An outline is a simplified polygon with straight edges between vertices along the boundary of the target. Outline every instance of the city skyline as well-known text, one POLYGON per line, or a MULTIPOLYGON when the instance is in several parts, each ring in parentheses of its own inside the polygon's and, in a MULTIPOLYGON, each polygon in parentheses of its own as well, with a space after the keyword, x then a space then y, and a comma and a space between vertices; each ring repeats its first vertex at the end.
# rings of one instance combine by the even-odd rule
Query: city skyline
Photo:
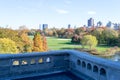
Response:
POLYGON ((1 0, 0 3, 0 11, 1 9, 0 18, 0 26, 5 27, 8 25, 8 26, 13 28, 14 29, 18 29, 20 25, 25 25, 30 28, 39 28, 39 24, 47 24, 51 27, 67 27, 68 24, 71 24, 71 26, 78 26, 87 25, 87 20, 92 17, 93 19, 94 17, 95 24, 99 21, 103 22, 103 25, 107 25, 105 24, 109 21, 111 21, 115 23, 119 23, 120 21, 120 12, 118 8, 120 7, 119 3, 120 1, 118 0, 112 0, 108 2, 109 1, 102 0, 98 1, 94 0, 84 0, 86 1, 79 0, 59 0, 61 1, 53 0, 28 0, 1 0))

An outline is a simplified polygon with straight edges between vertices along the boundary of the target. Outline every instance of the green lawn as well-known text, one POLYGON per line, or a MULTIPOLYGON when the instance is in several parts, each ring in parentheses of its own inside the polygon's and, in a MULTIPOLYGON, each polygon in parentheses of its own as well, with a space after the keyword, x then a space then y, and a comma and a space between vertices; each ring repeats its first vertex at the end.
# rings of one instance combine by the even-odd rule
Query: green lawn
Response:
MULTIPOLYGON (((47 38, 47 40, 48 46, 50 50, 55 50, 68 49, 81 48, 81 45, 77 45, 71 44, 71 39, 66 39, 56 38, 52 38, 51 37, 47 38)), ((98 46, 95 48, 99 51, 104 51, 109 48, 111 47, 108 46, 98 46)))
POLYGON ((47 40, 48 46, 50 50, 55 50, 68 49, 80 48, 80 45, 75 45, 71 44, 71 40, 70 39, 66 39, 56 38, 47 38, 47 40))
MULTIPOLYGON (((49 50, 55 50, 68 49, 81 48, 81 45, 77 45, 71 44, 71 39, 65 39, 59 38, 47 37, 47 42, 49 50)), ((99 51, 104 51, 109 48, 111 47, 105 46, 98 46, 95 48, 99 51)), ((33 37, 34 36, 30 36, 31 40, 33 37)), ((88 48, 88 47, 87 46, 87 48, 88 48)))

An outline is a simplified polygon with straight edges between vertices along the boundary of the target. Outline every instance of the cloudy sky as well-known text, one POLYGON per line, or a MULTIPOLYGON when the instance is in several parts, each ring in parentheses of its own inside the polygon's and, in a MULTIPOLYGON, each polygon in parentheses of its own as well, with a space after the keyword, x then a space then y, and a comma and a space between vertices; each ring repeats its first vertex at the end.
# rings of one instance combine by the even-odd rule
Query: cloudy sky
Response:
POLYGON ((100 21, 104 22, 102 23, 104 24, 110 20, 110 21, 119 23, 120 21, 120 0, 0 0, 0 26, 5 27, 8 25, 8 26, 13 28, 16 29, 20 27, 18 26, 25 25, 30 28, 38 28, 39 24, 45 24, 43 23, 49 24, 50 27, 67 27, 68 24, 70 24, 73 26, 77 25, 75 26, 87 25, 87 20, 92 17, 93 18, 95 19, 95 22, 100 21))

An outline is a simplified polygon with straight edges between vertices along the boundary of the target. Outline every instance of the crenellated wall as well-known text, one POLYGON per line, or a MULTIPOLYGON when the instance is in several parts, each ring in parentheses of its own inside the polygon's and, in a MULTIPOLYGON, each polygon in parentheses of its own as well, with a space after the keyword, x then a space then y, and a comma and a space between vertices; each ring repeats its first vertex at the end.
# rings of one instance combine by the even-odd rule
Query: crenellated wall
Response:
POLYGON ((120 80, 120 63, 96 57, 93 56, 89 54, 84 52, 80 52, 73 50, 59 50, 61 51, 57 51, 41 52, 37 52, 21 54, 1 54, 0 57, 0 80, 9 79, 16 79, 20 78, 33 76, 44 75, 48 74, 64 72, 69 71, 76 75, 76 76, 80 77, 84 79, 91 80, 120 80))

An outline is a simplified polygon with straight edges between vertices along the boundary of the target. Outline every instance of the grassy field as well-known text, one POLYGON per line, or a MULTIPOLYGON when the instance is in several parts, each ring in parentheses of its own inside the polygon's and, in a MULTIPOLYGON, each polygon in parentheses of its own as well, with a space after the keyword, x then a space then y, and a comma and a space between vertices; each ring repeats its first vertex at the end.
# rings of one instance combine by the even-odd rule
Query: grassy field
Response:
MULTIPOLYGON (((47 42, 49 50, 55 50, 68 49, 81 48, 81 45, 77 45, 71 44, 71 39, 63 39, 59 38, 47 37, 47 42)), ((105 46, 98 46, 95 48, 99 51, 104 51, 109 48, 111 47, 105 46)), ((31 40, 33 37, 34 36, 30 36, 31 40)), ((87 48, 87 47, 86 46, 86 48, 87 48)))
MULTIPOLYGON (((47 40, 49 49, 51 50, 55 50, 68 49, 81 48, 83 47, 81 45, 77 45, 71 44, 71 39, 67 39, 55 38, 48 37, 47 40)), ((109 48, 111 47, 108 46, 98 46, 95 48, 99 51, 104 51, 109 48)), ((86 48, 87 48, 87 47, 86 46, 86 48)))
POLYGON ((68 49, 80 48, 80 45, 75 45, 71 44, 71 40, 70 39, 66 39, 56 38, 47 38, 48 46, 50 50, 55 50, 68 49))

